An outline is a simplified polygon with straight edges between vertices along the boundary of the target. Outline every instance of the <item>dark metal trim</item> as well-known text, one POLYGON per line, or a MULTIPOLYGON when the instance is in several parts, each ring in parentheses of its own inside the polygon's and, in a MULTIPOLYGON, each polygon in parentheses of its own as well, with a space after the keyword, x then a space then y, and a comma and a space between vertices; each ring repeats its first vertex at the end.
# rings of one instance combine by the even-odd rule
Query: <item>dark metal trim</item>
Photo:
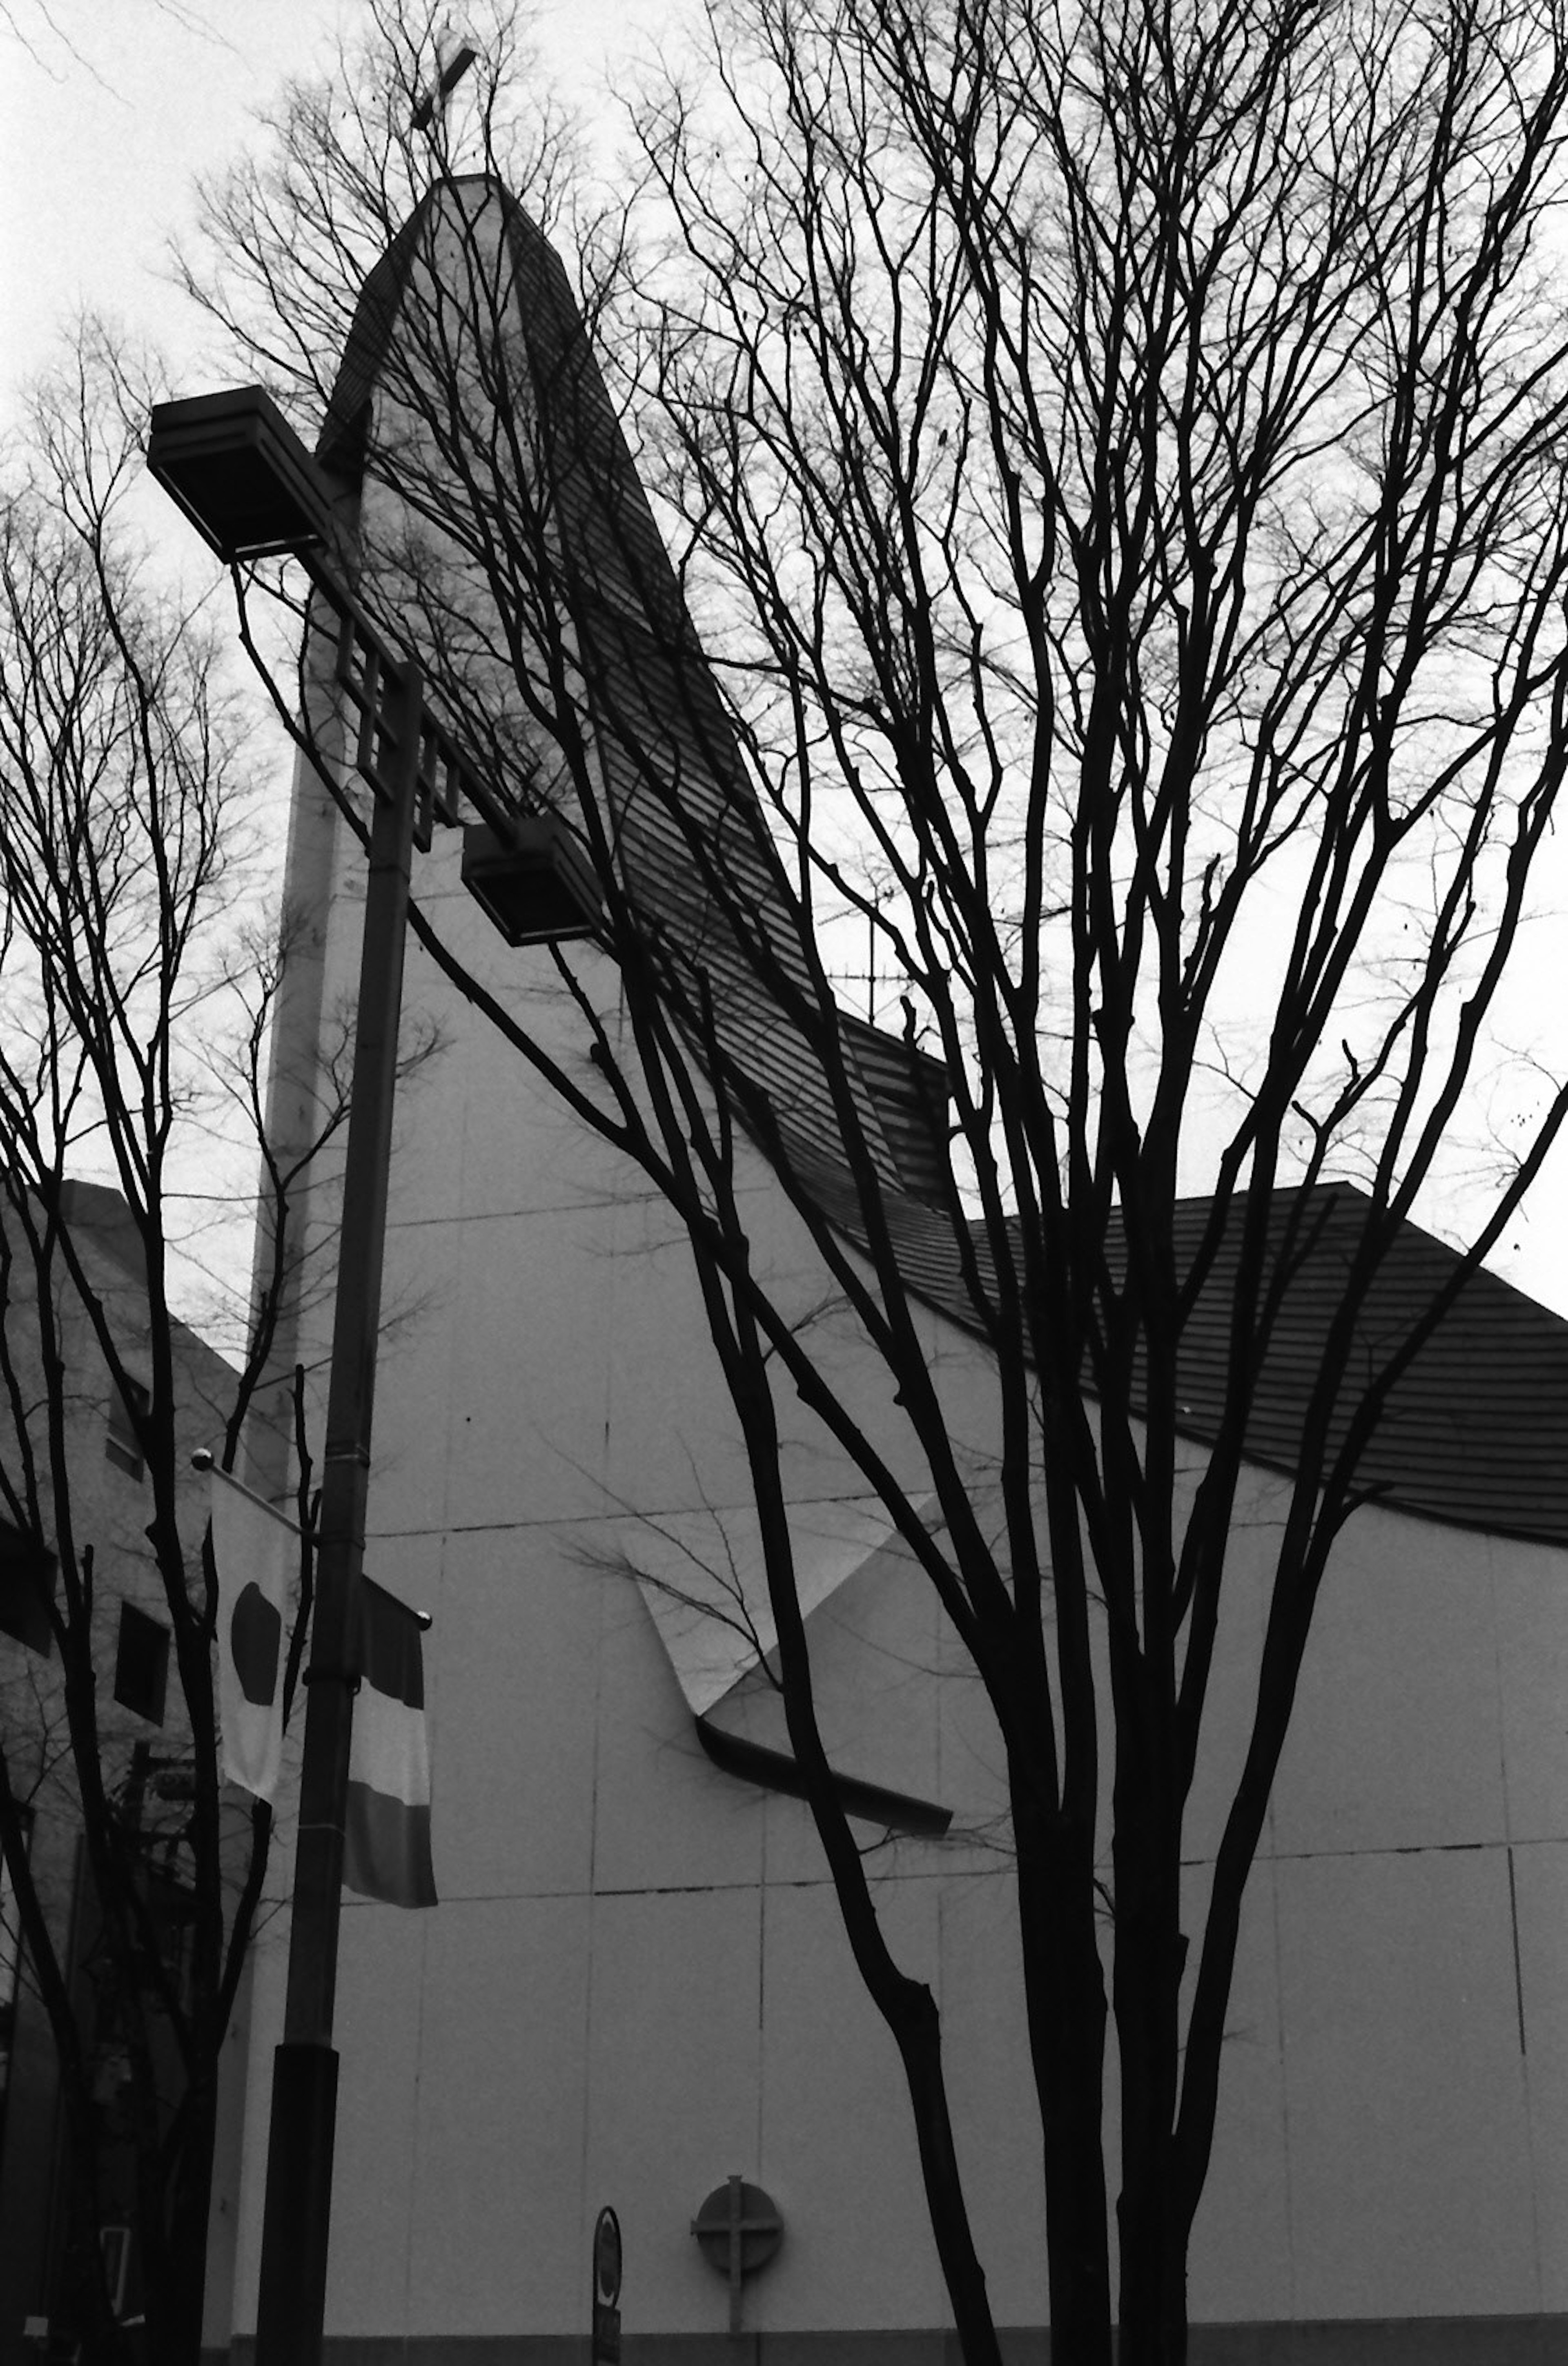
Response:
MULTIPOLYGON (((720 1771, 758 1786, 804 1799, 808 1797, 807 1778, 794 1757, 721 1729, 699 1715, 694 1719, 697 1735, 706 1755, 720 1771)), ((931 1838, 945 1836, 952 1823, 953 1811, 928 1801, 835 1771, 833 1779, 838 1800, 846 1814, 897 1831, 931 1838)))

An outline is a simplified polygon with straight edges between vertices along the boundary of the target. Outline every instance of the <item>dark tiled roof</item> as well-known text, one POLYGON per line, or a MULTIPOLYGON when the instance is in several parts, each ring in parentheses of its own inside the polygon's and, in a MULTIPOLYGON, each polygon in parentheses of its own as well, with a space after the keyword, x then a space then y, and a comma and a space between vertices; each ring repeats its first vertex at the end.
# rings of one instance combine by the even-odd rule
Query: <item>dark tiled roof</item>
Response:
MULTIPOLYGON (((513 197, 474 179, 435 190, 426 206, 455 202, 473 217, 493 204, 509 247, 584 668, 600 727, 621 877, 647 917, 710 980, 723 1053, 766 1098, 777 1148, 836 1229, 863 1245, 865 1224, 821 1059, 809 1042, 812 997, 800 916, 767 832, 558 259, 513 197), (727 897, 705 876, 718 848, 727 897)), ((1568 1324, 1485 1271, 1476 1273, 1394 1388, 1359 1482, 1398 1507, 1443 1521, 1545 1541, 1568 1544, 1568 1324)), ((845 1018, 840 1047, 902 1277, 912 1290, 964 1327, 983 1330, 989 1274, 984 1242, 965 1242, 945 1175, 943 1071, 892 1037, 845 1018), (962 1247, 978 1258, 966 1284, 962 1247)), ((1286 1288, 1248 1411, 1246 1448, 1255 1462, 1291 1471, 1328 1332, 1371 1203, 1348 1185, 1276 1194, 1270 1221, 1277 1244, 1295 1217, 1309 1246, 1286 1288)), ((1458 1269, 1455 1253, 1409 1223, 1392 1238, 1362 1309, 1337 1426, 1458 1269)), ((369 400, 394 329, 423 208, 367 280, 320 448, 323 458, 350 477, 363 465, 369 400)), ((1240 1214, 1225 1232, 1187 1326, 1179 1363, 1180 1420, 1195 1441, 1213 1439, 1224 1404, 1240 1214)), ((1211 1219, 1212 1202, 1195 1199, 1176 1209, 1177 1273, 1190 1272, 1211 1219)))
MULTIPOLYGON (((1455 1525, 1568 1545, 1568 1323, 1484 1268, 1471 1273, 1450 1308, 1393 1387, 1378 1427, 1358 1467, 1357 1485, 1393 1506, 1455 1525)), ((1248 1409, 1245 1447, 1251 1460, 1285 1472, 1295 1470, 1303 1422, 1371 1200, 1352 1185, 1275 1193, 1275 1257, 1288 1221, 1295 1220, 1303 1248, 1282 1296, 1248 1409)), ((1379 1378, 1459 1272, 1460 1254, 1411 1222, 1396 1227, 1368 1290, 1328 1441, 1336 1450, 1365 1389, 1379 1378)), ((1177 1366, 1181 1429, 1199 1444, 1219 1435, 1230 1367, 1230 1324, 1242 1213, 1237 1201, 1184 1332, 1177 1366)), ((920 1297, 966 1328, 980 1327, 950 1222, 935 1206, 903 1194, 887 1208, 900 1272, 920 1297)), ((824 1160, 811 1170, 812 1192, 839 1230, 863 1244, 863 1216, 849 1177, 824 1160)), ((1201 1253, 1214 1203, 1196 1197, 1175 1207, 1175 1268, 1186 1276, 1201 1253)), ((1112 1238, 1108 1260, 1114 1274, 1121 1261, 1112 1238)), ((990 1268, 978 1242, 982 1285, 990 1268)))
MULTIPOLYGON (((1402 1508, 1461 1526, 1568 1544, 1568 1324, 1484 1268, 1476 1270, 1392 1391, 1380 1425, 1358 1468, 1358 1483, 1402 1508)), ((1252 1459, 1282 1470, 1293 1470, 1305 1410, 1371 1201, 1353 1186, 1318 1186, 1301 1209, 1295 1192, 1276 1193, 1275 1239, 1291 1213, 1302 1214, 1306 1251, 1286 1288, 1249 1410, 1246 1443, 1252 1459)), ((1459 1253, 1407 1222, 1395 1229, 1371 1283, 1359 1322, 1330 1444, 1338 1443, 1359 1396, 1398 1352, 1461 1268, 1459 1253)), ((1228 1321, 1239 1229, 1239 1206, 1192 1313, 1178 1364, 1183 1418, 1194 1438, 1213 1439, 1223 1406, 1229 1357, 1228 1321)), ((1178 1265, 1190 1266, 1211 1211, 1208 1200, 1191 1200, 1177 1207, 1178 1265)))

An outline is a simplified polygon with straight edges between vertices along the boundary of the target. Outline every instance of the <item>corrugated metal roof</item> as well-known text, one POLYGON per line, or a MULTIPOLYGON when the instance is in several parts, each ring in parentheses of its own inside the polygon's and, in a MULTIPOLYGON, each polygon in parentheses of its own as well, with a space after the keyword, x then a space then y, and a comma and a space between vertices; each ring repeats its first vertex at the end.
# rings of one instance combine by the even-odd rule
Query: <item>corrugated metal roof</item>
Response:
MULTIPOLYGON (((1359 1466, 1357 1483, 1401 1507, 1452 1524, 1568 1544, 1568 1323, 1485 1269, 1477 1269, 1393 1389, 1379 1426, 1359 1466)), ((1249 1410, 1246 1444, 1253 1459, 1287 1470, 1293 1468, 1307 1405, 1372 1201, 1355 1187, 1340 1182, 1305 1194, 1307 1249, 1286 1288, 1249 1410)), ((1412 1222, 1396 1227, 1368 1289, 1330 1440, 1337 1447, 1362 1391, 1403 1346, 1461 1269, 1460 1254, 1412 1222)), ((1228 1317, 1241 1218, 1237 1207, 1189 1325, 1179 1363, 1182 1405, 1194 1437, 1213 1438, 1223 1403, 1228 1363, 1228 1317)), ((1211 1205, 1197 1200, 1178 1208, 1178 1257, 1190 1265, 1211 1205)), ((1279 1191, 1273 1232, 1276 1242, 1302 1195, 1279 1191)))
MULTIPOLYGON (((511 250, 523 338, 586 679, 604 749, 610 814, 626 888, 685 969, 705 973, 723 1053, 765 1098, 779 1149, 832 1224, 863 1246, 865 1224, 823 1062, 809 1040, 817 1019, 803 922, 763 821, 558 257, 509 192, 479 178, 440 186, 367 281, 319 451, 348 476, 363 466, 367 411, 429 209, 453 204, 471 225, 491 206, 511 250)), ((1438 1520, 1568 1544, 1568 1324, 1485 1271, 1477 1273, 1394 1388, 1359 1481, 1392 1504, 1438 1520)), ((840 1049, 905 1282, 959 1324, 982 1331, 992 1271, 984 1238, 962 1239, 946 1166, 942 1067, 860 1020, 840 1019, 840 1049), (980 1303, 964 1277, 964 1247, 973 1250, 980 1303)), ((1276 1246, 1295 1217, 1309 1245, 1285 1290, 1248 1408, 1247 1453, 1258 1463, 1291 1470, 1327 1337, 1371 1203, 1348 1184, 1276 1195, 1271 1218, 1276 1246)), ((1408 1223, 1395 1234, 1366 1296, 1336 1434, 1340 1436, 1363 1389, 1456 1274, 1456 1253, 1408 1223)), ((1224 1400, 1240 1213, 1234 1211, 1187 1325, 1178 1365, 1182 1424, 1196 1441, 1213 1439, 1224 1400)), ((1174 1246, 1178 1274, 1190 1272, 1210 1222, 1212 1202, 1194 1199, 1177 1207, 1174 1246)))
MULTIPOLYGON (((665 947, 674 974, 705 984, 721 1054, 766 1097, 791 1147, 803 1156, 840 1132, 829 1076, 809 1038, 818 1002, 798 912, 696 637, 558 258, 511 194, 477 175, 434 188, 365 283, 317 453, 326 466, 354 480, 365 467, 369 407, 427 224, 434 239, 442 208, 452 208, 474 237, 508 241, 518 324, 529 365, 530 438, 544 465, 583 678, 599 738, 619 874, 649 934, 665 947)), ((872 1163, 888 1188, 935 1189, 940 1167, 932 1065, 872 1029, 855 1028, 842 1057, 872 1163)))
MULTIPOLYGON (((1358 1467, 1357 1486, 1393 1506, 1457 1526, 1568 1545, 1568 1323, 1483 1268, 1470 1274, 1441 1322, 1393 1386, 1379 1425, 1358 1467)), ((1246 1451, 1252 1461, 1286 1472, 1294 1470, 1306 1414, 1371 1200, 1351 1184, 1338 1183, 1272 1195, 1273 1271, 1290 1222, 1303 1245, 1282 1294, 1247 1413, 1246 1451)), ((1337 1450, 1365 1390, 1395 1357, 1461 1270, 1461 1255, 1412 1222, 1396 1227, 1368 1289, 1329 1436, 1330 1453, 1337 1450)), ((1211 1444, 1219 1434, 1231 1365, 1230 1326, 1243 1207, 1237 1200, 1184 1330, 1177 1362, 1180 1427, 1193 1441, 1211 1444)), ((889 1211, 899 1270, 913 1290, 966 1329, 980 1328, 950 1222, 937 1208, 905 1196, 889 1211)), ((838 1229, 863 1244, 863 1218, 849 1178, 821 1162, 811 1173, 812 1191, 838 1229)), ((1185 1278, 1201 1254, 1214 1202, 1193 1197, 1174 1209, 1175 1270, 1185 1278)), ((1106 1245, 1111 1272, 1119 1279, 1122 1248, 1114 1234, 1106 1245)), ((978 1243, 982 1277, 989 1270, 983 1245, 978 1243)))

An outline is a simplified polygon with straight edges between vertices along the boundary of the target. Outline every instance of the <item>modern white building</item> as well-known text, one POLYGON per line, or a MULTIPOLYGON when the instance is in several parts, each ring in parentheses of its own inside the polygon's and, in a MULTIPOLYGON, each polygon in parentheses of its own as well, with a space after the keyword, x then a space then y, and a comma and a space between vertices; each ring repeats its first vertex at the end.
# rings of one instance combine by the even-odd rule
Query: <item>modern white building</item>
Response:
MULTIPOLYGON (((626 2366, 695 2366, 748 2352, 762 2366, 944 2366, 954 2355, 895 2048, 856 1980, 808 1810, 758 1750, 788 1755, 776 1696, 757 1663, 768 1629, 746 1466, 681 1224, 410 945, 407 1042, 438 1044, 400 1089, 367 1566, 434 1620, 426 1643, 438 1909, 410 1914, 345 1898, 337 2022, 342 2064, 327 2325, 333 2366, 560 2366, 587 2357, 592 2230, 604 2204, 620 2214, 626 2366), (782 2244, 735 2295, 692 2233, 701 2205, 733 2178, 760 2190, 783 2225, 782 2244)), ((1196 2366, 1526 2366, 1568 2355, 1568 1326, 1483 1275, 1410 1377, 1378 1448, 1382 1500, 1356 1514, 1337 1548, 1243 1927, 1214 2156, 1191 2262, 1196 2366)), ((981 1688, 860 1476, 801 1407, 782 1396, 794 1527, 827 1741, 857 1796, 885 1928, 941 2002, 959 2147, 994 2310, 1021 2359, 1043 2356, 1045 2281, 1039 2135, 1027 2067, 1000 1752, 981 1688)), ((1235 1772, 1297 1402, 1284 1360, 1264 1376, 1188 1853, 1196 1907, 1235 1772)), ((299 1090, 356 974, 364 858, 308 769, 296 786, 290 894, 314 918, 320 963, 297 971, 280 1071, 299 1090)), ((457 833, 437 831, 414 887, 445 938, 575 1077, 587 1080, 585 1024, 545 951, 505 949, 462 888, 457 833)), ((271 2051, 280 2033, 287 1917, 257 1942, 243 2153, 224 2191, 239 2227, 232 2292, 214 2292, 209 2342, 243 2360, 254 2323, 271 2051)), ((986 1350, 956 1317, 912 1194, 907 1241, 922 1284, 927 1349, 985 1499, 996 1424, 986 1350)), ((819 1256, 760 1148, 739 1149, 753 1260, 804 1318, 827 1297, 819 1256)), ((840 1384, 908 1486, 920 1481, 890 1381, 844 1325, 840 1384)), ((334 434, 375 390, 401 285, 389 265, 369 291, 334 434)), ((1296 1303, 1309 1333, 1358 1202, 1337 1189, 1296 1303)), ((1442 1278, 1449 1252, 1413 1231, 1391 1266, 1386 1314, 1442 1278)), ((866 1034, 863 1066, 897 1163, 900 1054, 866 1034)), ((482 201, 547 279, 536 232, 496 194, 466 186, 434 199, 472 215, 482 201)), ((1193 1475, 1205 1453, 1202 1340, 1191 1370, 1193 1475)), ((833 1145, 804 1089, 791 1121, 818 1130, 829 1205, 833 1145)), ((591 983, 612 1028, 618 987, 606 967, 591 983)), ((324 1188, 312 1223, 339 1221, 324 1188)))

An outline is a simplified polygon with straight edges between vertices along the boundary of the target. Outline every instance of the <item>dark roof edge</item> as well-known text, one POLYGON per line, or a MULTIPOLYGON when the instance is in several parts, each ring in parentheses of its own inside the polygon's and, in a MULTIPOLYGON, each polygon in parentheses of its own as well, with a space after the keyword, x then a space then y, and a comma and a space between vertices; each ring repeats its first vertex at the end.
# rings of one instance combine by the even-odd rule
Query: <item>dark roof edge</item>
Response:
MULTIPOLYGON (((1568 1524, 1545 1517, 1534 1525, 1495 1515, 1441 1509, 1388 1483, 1373 1483, 1359 1495, 1359 1503, 1435 1527, 1560 1550, 1568 1546, 1568 1524)), ((1519 1308, 1554 1326, 1562 1338, 1568 1365, 1568 1320, 1483 1265, 1474 1268, 1461 1286, 1455 1306, 1461 1304, 1472 1283, 1507 1295, 1519 1308)), ((981 1319, 965 1305, 929 1283, 905 1279, 909 1296, 988 1350, 981 1319)), ((1312 1185, 1279 1186, 1276 1198, 1308 1189, 1326 1201, 1341 1199, 1364 1209, 1375 1204, 1361 1186, 1345 1178, 1312 1185)), ((1247 1440, 1242 1460, 1255 1469, 1290 1479, 1295 1475, 1291 1459, 1247 1440)), ((1217 1442, 1218 1425, 1189 1416, 1175 1423, 1176 1434, 1188 1443, 1208 1449, 1217 1442)), ((863 1256, 870 1255, 863 1232, 818 1200, 826 1222, 863 1256)), ((1456 1261, 1463 1254, 1410 1219, 1403 1219, 1399 1229, 1456 1261)), ((1191 1194, 1175 1202, 1177 1210, 1196 1211, 1212 1204, 1212 1195, 1191 1194)), ((1091 1402, 1100 1402, 1091 1379, 1080 1380, 1081 1395, 1091 1402)), ((1143 1405, 1135 1399, 1130 1409, 1134 1419, 1145 1418, 1143 1405)))
MULTIPOLYGON (((706 1756, 721 1772, 758 1786, 803 1799, 810 1797, 806 1774, 793 1757, 713 1725, 705 1715, 694 1718, 697 1734, 706 1756)), ((924 1799, 834 1771, 832 1779, 839 1804, 846 1814, 892 1831, 930 1838, 944 1837, 952 1823, 953 1811, 924 1799)))

